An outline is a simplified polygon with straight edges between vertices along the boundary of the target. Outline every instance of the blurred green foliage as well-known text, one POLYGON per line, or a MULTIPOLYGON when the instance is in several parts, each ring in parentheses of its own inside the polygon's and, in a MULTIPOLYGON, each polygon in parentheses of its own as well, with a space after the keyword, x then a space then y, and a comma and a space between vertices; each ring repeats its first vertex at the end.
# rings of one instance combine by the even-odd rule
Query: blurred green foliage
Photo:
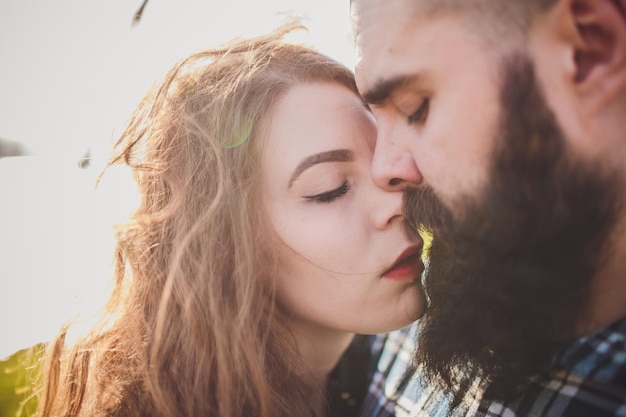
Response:
POLYGON ((41 380, 41 362, 45 346, 44 344, 38 344, 26 349, 21 350, 4 360, 0 361, 0 417, 24 417, 33 415, 36 410, 37 404, 36 392, 41 380))

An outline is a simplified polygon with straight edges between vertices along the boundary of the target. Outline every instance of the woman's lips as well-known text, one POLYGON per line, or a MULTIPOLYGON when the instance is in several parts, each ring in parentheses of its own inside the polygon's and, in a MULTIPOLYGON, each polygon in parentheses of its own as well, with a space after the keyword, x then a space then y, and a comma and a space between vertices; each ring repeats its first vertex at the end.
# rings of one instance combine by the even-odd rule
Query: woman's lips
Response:
POLYGON ((399 281, 412 280, 420 277, 424 269, 423 263, 421 259, 421 252, 420 247, 415 246, 405 250, 392 267, 385 272, 382 276, 382 278, 399 281))

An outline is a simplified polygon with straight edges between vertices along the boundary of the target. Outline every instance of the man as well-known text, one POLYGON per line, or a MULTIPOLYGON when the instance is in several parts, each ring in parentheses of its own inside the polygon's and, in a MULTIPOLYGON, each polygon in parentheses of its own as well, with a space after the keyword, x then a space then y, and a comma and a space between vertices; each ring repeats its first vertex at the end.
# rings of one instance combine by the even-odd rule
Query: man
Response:
POLYGON ((353 0, 351 5, 357 50, 357 84, 378 121, 379 134, 373 164, 373 174, 380 187, 405 190, 406 219, 433 235, 424 287, 430 306, 415 328, 387 336, 364 415, 446 416, 451 415, 508 416, 626 416, 626 0, 353 0))

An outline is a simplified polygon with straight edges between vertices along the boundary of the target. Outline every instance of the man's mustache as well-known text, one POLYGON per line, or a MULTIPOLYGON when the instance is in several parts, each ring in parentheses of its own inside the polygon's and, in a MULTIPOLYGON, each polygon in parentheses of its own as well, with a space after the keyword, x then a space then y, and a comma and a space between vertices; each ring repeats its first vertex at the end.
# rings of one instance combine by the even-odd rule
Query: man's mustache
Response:
POLYGON ((405 218, 412 229, 417 230, 423 229, 437 235, 443 232, 448 232, 453 227, 454 221, 452 212, 435 193, 432 187, 428 186, 421 186, 417 187, 409 187, 404 191, 403 202, 403 211, 405 218))

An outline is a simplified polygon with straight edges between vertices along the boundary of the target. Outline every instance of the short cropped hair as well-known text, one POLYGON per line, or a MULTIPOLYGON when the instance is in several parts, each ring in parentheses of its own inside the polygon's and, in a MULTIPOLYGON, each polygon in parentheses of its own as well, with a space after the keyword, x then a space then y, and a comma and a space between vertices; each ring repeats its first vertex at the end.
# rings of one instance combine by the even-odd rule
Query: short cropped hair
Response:
POLYGON ((476 31, 488 42, 501 44, 505 41, 524 39, 535 17, 542 12, 553 6, 556 0, 414 0, 417 14, 431 18, 444 15, 465 15, 469 18, 468 23, 471 29, 476 31))

